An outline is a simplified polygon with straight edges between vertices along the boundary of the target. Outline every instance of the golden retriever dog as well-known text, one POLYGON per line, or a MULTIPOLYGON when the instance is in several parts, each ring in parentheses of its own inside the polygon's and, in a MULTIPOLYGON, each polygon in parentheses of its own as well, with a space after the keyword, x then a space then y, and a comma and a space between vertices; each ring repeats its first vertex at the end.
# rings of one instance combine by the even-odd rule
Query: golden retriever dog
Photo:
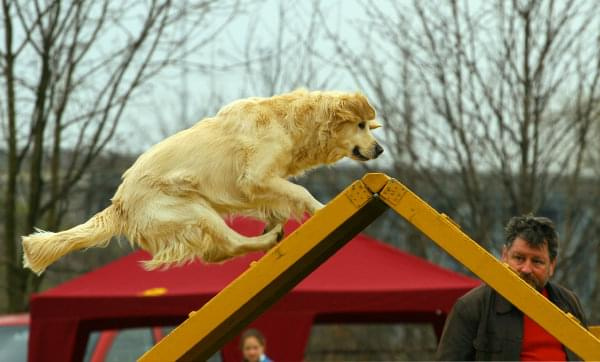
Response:
POLYGON ((287 180, 317 166, 336 162, 344 157, 364 161, 376 158, 384 151, 371 134, 371 130, 378 127, 373 108, 363 94, 332 91, 316 91, 298 90, 268 98, 249 98, 236 101, 222 108, 214 117, 206 118, 190 128, 170 136, 141 155, 125 173, 110 206, 95 215, 85 223, 58 233, 40 231, 22 238, 25 266, 37 273, 43 272, 47 266, 71 251, 107 244, 113 236, 124 235, 131 243, 151 252, 153 259, 144 263, 146 269, 178 265, 198 258, 205 262, 218 262, 253 251, 268 250, 281 238, 283 223, 290 217, 299 218, 305 213, 313 214, 323 206, 304 188, 287 180), (224 219, 235 215, 251 216, 265 221, 267 225, 264 235, 245 237, 230 229, 224 219))

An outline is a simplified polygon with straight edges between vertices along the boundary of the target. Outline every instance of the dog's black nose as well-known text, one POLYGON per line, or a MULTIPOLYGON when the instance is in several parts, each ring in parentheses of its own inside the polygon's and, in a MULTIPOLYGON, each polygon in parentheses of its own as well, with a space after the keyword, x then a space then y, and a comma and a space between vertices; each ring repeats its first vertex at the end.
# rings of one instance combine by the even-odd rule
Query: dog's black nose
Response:
POLYGON ((375 147, 375 156, 378 157, 382 152, 383 154, 384 149, 378 144, 376 144, 375 147))

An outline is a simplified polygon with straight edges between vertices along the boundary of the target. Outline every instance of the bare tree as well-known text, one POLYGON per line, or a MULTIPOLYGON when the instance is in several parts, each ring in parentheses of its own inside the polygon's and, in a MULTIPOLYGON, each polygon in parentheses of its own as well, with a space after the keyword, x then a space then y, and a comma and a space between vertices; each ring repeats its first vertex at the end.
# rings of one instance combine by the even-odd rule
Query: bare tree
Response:
MULTIPOLYGON (((583 166, 582 168, 586 170, 585 177, 589 180, 588 185, 587 193, 583 192, 579 199, 584 199, 584 204, 591 204, 592 210, 588 212, 587 223, 585 224, 581 223, 573 230, 584 233, 581 237, 586 242, 580 247, 576 247, 571 250, 572 255, 579 256, 578 265, 575 260, 570 266, 576 270, 572 275, 569 274, 564 277, 569 277, 572 282, 584 280, 586 289, 590 290, 590 295, 591 305, 597 305, 600 301, 600 288, 598 285, 600 278, 600 237, 600 226, 597 222, 597 216, 600 215, 600 204, 596 201, 600 199, 600 191, 598 185, 598 180, 600 180, 600 143, 594 140, 600 139, 600 107, 596 106, 592 116, 591 129, 591 142, 584 155, 583 166), (586 276, 586 278, 577 279, 581 276, 586 276)), ((597 308, 590 308, 588 316, 593 323, 600 324, 600 310, 597 308)), ((600 97, 596 96, 595 100, 590 98, 589 102, 600 105, 600 97)))
MULTIPOLYGON (((152 100, 148 105, 161 127, 160 136, 165 137, 181 129, 186 128, 206 117, 213 115, 224 105, 233 99, 254 96, 269 96, 303 87, 311 89, 323 89, 334 83, 333 69, 323 66, 326 61, 315 56, 314 48, 324 34, 317 25, 318 18, 314 15, 316 2, 271 1, 256 2, 245 8, 245 12, 236 17, 236 25, 221 34, 218 41, 214 43, 209 54, 202 60, 189 59, 183 62, 170 83, 171 89, 175 89, 168 101, 168 107, 163 103, 152 100), (202 88, 194 83, 201 80, 202 88), (202 74, 193 78, 192 74, 202 74)), ((146 137, 155 142, 157 135, 146 137)))
POLYGON ((444 2, 364 2, 366 20, 359 28, 364 48, 356 49, 334 33, 329 35, 338 50, 339 58, 354 78, 373 98, 385 123, 399 176, 402 180, 408 170, 408 183, 425 190, 435 205, 450 213, 474 239, 495 251, 500 245, 491 243, 500 235, 501 227, 510 215, 532 212, 550 215, 559 223, 562 242, 562 269, 571 271, 557 275, 558 280, 573 282, 571 272, 582 266, 583 250, 589 237, 598 233, 592 221, 599 216, 593 204, 598 196, 597 178, 590 182, 591 169, 584 161, 596 136, 591 131, 599 110, 600 75, 600 8, 595 2, 574 0, 562 1, 546 0, 472 2, 452 0, 444 2))
POLYGON ((303 87, 311 89, 322 89, 332 86, 336 80, 334 74, 335 70, 325 65, 326 61, 315 56, 316 52, 315 48, 324 35, 322 29, 318 26, 317 7, 318 1, 310 2, 281 1, 272 10, 277 14, 275 18, 265 19, 260 10, 248 16, 247 27, 243 44, 227 54, 233 64, 239 64, 243 74, 243 83, 239 96, 258 95, 269 96, 303 87))
POLYGON ((0 47, 1 84, 4 92, 0 106, 0 124, 6 148, 7 167, 3 183, 3 264, 5 268, 3 292, 8 299, 7 310, 14 311, 24 307, 29 292, 36 290, 41 280, 21 268, 20 235, 30 233, 37 227, 52 230, 60 228, 72 189, 81 182, 90 166, 111 141, 130 101, 153 79, 170 66, 177 66, 179 61, 198 53, 232 19, 241 5, 239 1, 175 1, 163 0, 117 2, 107 1, 20 1, 2 0, 2 27, 3 43, 0 47))

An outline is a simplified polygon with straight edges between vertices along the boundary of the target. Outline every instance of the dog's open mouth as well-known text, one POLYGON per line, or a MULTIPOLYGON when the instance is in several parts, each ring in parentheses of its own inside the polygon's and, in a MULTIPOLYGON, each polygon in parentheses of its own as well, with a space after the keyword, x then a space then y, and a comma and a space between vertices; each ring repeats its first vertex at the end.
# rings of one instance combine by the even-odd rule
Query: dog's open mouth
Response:
POLYGON ((367 161, 371 159, 367 157, 366 157, 360 153, 358 145, 357 147, 356 145, 353 149, 352 153, 357 159, 363 161, 367 161))

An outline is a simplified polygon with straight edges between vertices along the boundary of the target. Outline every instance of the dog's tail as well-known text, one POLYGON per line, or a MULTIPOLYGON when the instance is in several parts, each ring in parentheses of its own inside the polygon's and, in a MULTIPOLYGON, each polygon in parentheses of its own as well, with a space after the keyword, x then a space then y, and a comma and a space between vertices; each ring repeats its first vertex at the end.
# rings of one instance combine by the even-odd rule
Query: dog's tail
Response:
POLYGON ((119 234, 121 229, 118 215, 113 204, 95 215, 86 222, 67 230, 55 233, 39 230, 35 233, 22 237, 23 257, 23 263, 25 268, 29 268, 39 275, 45 270, 45 268, 69 252, 85 248, 94 247, 106 246, 110 240, 112 236, 119 234))

